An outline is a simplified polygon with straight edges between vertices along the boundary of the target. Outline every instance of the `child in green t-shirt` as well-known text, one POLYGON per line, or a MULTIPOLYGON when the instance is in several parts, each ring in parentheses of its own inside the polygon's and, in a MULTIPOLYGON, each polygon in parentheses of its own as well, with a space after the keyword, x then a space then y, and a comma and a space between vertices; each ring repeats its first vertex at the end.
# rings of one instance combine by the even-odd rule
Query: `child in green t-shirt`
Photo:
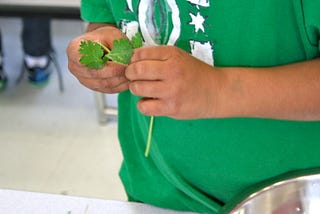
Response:
POLYGON ((320 0, 290 1, 245 1, 241 0, 221 1, 196 0, 178 1, 173 0, 161 1, 134 0, 130 1, 83 0, 81 8, 82 18, 90 23, 86 33, 72 40, 67 49, 70 70, 85 87, 105 93, 119 93, 119 137, 124 158, 120 175, 130 200, 143 202, 166 208, 209 213, 217 213, 221 207, 244 190, 260 182, 293 170, 299 170, 320 167, 319 153, 320 149, 320 23, 320 0), (136 49, 128 66, 110 62, 100 70, 89 70, 79 63, 80 55, 78 51, 80 42, 84 40, 93 40, 101 42, 112 49, 113 40, 130 37, 140 31, 144 40, 144 47, 136 49), (143 157, 147 139, 150 116, 155 117, 152 135, 152 145, 148 158, 143 157))

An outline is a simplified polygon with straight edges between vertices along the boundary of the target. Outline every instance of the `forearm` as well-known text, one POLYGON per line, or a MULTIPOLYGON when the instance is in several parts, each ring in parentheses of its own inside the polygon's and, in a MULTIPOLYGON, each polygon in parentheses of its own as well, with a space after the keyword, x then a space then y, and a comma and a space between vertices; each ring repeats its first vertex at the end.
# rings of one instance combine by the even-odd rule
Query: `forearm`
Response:
POLYGON ((320 58, 315 60, 298 63, 282 66, 266 68, 218 68, 223 74, 223 83, 219 91, 215 113, 215 117, 257 117, 278 119, 299 120, 320 120, 320 58))

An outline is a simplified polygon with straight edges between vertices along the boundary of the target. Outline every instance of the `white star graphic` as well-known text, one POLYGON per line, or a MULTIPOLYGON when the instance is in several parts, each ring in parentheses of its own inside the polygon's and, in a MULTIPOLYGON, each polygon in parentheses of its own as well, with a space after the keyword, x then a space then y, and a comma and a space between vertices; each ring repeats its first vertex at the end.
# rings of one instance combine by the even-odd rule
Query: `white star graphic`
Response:
POLYGON ((199 12, 198 12, 196 16, 194 14, 190 13, 188 14, 191 16, 192 20, 189 24, 194 25, 195 29, 195 32, 198 32, 199 30, 199 29, 203 31, 201 32, 204 32, 204 28, 203 24, 205 20, 203 17, 204 16, 201 16, 199 12))

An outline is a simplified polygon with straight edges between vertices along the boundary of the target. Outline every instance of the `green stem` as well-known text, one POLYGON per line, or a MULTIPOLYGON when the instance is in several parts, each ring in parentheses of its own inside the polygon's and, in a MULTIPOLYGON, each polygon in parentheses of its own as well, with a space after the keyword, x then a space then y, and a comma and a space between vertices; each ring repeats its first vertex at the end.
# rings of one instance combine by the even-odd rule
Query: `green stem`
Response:
POLYGON ((101 43, 100 42, 96 42, 108 53, 112 51, 111 50, 101 43))
POLYGON ((154 116, 151 116, 149 124, 149 128, 148 135, 147 143, 145 153, 145 157, 148 157, 150 150, 151 145, 152 135, 154 120, 154 116))

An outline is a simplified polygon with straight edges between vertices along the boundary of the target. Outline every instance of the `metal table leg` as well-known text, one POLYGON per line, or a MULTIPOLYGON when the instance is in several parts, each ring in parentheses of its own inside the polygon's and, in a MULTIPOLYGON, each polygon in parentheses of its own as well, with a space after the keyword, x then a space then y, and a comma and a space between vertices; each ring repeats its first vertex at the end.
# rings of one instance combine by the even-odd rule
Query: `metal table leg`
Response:
POLYGON ((96 105, 97 109, 98 119, 100 124, 102 125, 107 124, 108 120, 111 118, 117 118, 118 113, 118 109, 113 107, 108 106, 105 94, 104 94, 100 92, 94 92, 95 94, 96 105))

